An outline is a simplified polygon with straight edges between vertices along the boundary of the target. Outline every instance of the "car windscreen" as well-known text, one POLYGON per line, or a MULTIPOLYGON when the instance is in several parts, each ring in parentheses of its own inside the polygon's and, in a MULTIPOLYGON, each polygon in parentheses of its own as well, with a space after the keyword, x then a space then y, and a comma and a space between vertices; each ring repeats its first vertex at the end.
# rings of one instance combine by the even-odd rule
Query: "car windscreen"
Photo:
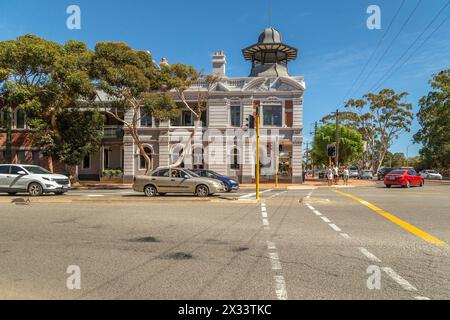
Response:
POLYGON ((34 166, 24 166, 23 168, 25 169, 32 174, 50 174, 52 173, 42 167, 34 166))
POLYGON ((200 175, 199 175, 193 171, 188 169, 185 169, 185 171, 189 174, 194 177, 200 177, 200 175))
POLYGON ((405 171, 401 170, 393 170, 395 171, 391 171, 390 174, 395 174, 393 175, 397 174, 395 175, 401 175, 405 173, 405 171))

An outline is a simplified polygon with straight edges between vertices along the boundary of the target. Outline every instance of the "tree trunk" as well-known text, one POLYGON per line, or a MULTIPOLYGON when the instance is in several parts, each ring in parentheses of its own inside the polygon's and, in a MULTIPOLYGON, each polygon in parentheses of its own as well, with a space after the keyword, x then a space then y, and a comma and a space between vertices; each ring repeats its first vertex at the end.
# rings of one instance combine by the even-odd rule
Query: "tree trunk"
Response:
POLYGON ((52 173, 54 173, 53 158, 50 154, 47 159, 47 163, 49 171, 52 173))
POLYGON ((68 165, 69 174, 69 178, 72 184, 78 183, 79 182, 78 173, 78 166, 68 165))
POLYGON ((188 153, 188 148, 192 148, 192 142, 198 131, 201 127, 199 124, 201 123, 201 114, 200 116, 196 116, 194 122, 194 130, 187 143, 183 147, 183 152, 174 164, 169 165, 169 168, 176 168, 180 166, 182 164, 186 157, 187 151, 188 153))
POLYGON ((152 160, 147 154, 144 147, 137 134, 136 133, 132 133, 132 135, 134 142, 139 150, 141 156, 143 156, 145 160, 147 167, 145 174, 146 175, 150 175, 150 174, 153 170, 153 164, 152 160))

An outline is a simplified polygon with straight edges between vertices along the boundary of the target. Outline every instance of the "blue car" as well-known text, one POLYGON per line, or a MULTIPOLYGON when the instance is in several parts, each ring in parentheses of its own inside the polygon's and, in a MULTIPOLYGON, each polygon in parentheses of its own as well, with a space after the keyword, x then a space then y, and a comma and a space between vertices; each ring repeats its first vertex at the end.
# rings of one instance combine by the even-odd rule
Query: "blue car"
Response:
POLYGON ((224 176, 213 171, 204 169, 194 169, 190 171, 192 171, 199 175, 199 176, 204 177, 215 179, 220 181, 224 183, 227 192, 230 192, 239 190, 239 186, 240 187, 238 182, 230 178, 224 176))

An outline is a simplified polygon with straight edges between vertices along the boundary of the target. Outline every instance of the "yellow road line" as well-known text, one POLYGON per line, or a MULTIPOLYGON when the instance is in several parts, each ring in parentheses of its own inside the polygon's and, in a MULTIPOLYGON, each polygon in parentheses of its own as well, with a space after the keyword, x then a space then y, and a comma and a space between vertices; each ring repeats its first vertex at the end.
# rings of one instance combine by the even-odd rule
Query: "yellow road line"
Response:
POLYGON ((360 198, 350 194, 337 190, 333 190, 334 192, 350 198, 359 202, 385 218, 398 225, 409 232, 426 241, 437 246, 449 248, 448 244, 441 240, 425 232, 403 220, 402 220, 391 214, 366 201, 360 198))

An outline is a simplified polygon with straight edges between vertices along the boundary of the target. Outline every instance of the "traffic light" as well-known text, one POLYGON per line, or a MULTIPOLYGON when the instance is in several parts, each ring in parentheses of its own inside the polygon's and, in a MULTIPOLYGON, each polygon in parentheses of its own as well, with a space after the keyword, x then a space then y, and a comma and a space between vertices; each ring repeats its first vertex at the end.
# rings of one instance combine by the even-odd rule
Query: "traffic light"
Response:
POLYGON ((327 147, 327 151, 328 157, 334 158, 335 156, 336 158, 336 145, 334 144, 332 145, 328 145, 327 147))
POLYGON ((255 117, 253 115, 249 115, 249 117, 247 119, 247 127, 250 129, 255 129, 255 117))

